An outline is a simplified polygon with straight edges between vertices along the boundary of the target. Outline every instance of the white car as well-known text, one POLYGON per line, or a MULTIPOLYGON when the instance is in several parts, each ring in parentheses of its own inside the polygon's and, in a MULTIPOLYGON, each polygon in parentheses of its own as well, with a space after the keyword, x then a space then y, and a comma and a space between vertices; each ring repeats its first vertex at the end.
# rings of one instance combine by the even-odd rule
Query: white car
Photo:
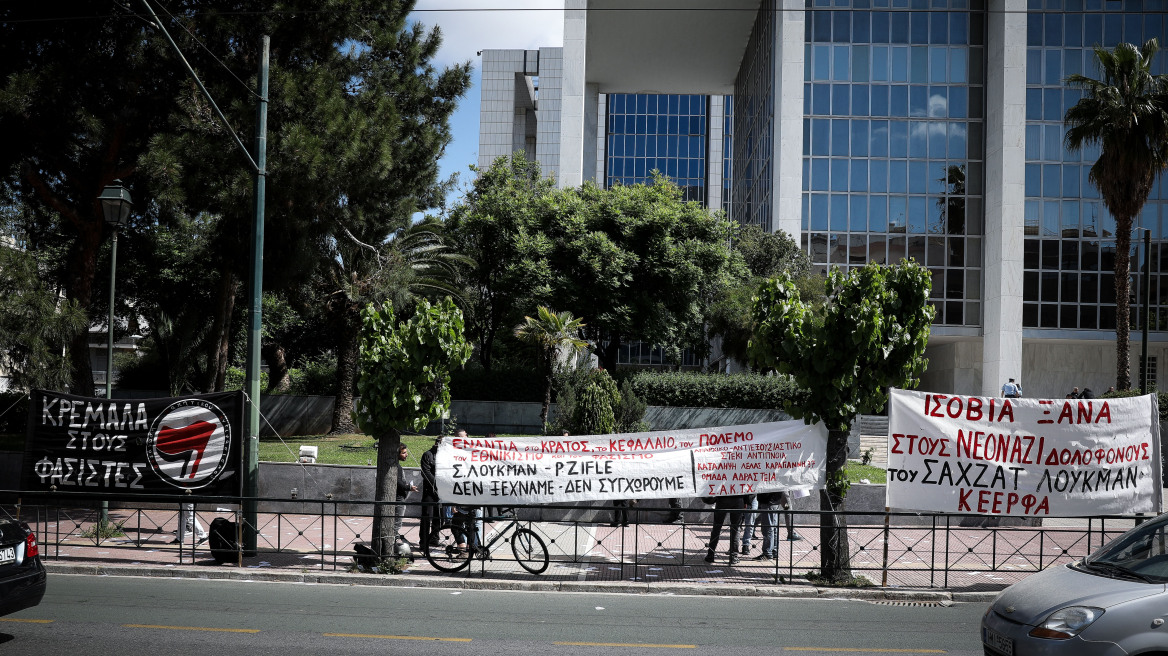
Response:
POLYGON ((1084 559, 1037 573, 1004 590, 987 609, 981 624, 981 636, 986 656, 1111 656, 1147 654, 1168 655, 1168 513, 1139 525, 1105 545, 1084 559))

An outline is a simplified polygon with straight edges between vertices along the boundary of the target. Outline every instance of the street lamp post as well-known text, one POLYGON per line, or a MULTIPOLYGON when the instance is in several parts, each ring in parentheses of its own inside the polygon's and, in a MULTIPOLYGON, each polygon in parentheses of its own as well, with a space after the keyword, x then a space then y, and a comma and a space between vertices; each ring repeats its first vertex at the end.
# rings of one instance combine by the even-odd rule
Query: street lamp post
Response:
MULTIPOLYGON (((115 180, 113 184, 105 187, 98 199, 101 204, 105 220, 112 228, 109 298, 109 311, 107 329, 107 358, 105 380, 105 397, 108 404, 112 399, 112 380, 114 332, 115 288, 117 246, 119 230, 127 223, 132 206, 131 196, 120 180, 115 180)), ((108 501, 101 501, 100 526, 104 527, 108 521, 108 501)))
POLYGON ((108 328, 107 333, 107 355, 105 389, 105 397, 107 401, 112 398, 113 335, 117 247, 119 230, 127 223, 132 206, 132 202, 129 192, 118 179, 113 184, 105 187, 99 197, 106 223, 113 229, 111 251, 108 328))

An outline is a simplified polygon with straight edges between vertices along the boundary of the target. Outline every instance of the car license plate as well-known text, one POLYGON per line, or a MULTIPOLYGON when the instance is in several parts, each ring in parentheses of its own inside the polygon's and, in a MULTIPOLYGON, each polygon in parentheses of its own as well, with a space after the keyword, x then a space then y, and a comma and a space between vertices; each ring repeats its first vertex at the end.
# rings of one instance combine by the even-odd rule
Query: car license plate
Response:
POLYGON ((983 641, 991 649, 1006 656, 1013 656, 1014 652, 1012 639, 1002 635, 987 627, 984 629, 985 633, 983 641))
POLYGON ((16 550, 14 546, 8 547, 0 547, 0 565, 7 565, 15 562, 16 558, 16 550))

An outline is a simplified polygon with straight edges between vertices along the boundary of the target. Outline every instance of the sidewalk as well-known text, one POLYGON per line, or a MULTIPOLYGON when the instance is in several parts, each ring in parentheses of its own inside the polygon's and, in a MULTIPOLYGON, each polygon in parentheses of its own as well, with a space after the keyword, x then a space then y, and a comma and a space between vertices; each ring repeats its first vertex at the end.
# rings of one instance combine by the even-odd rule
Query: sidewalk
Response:
MULTIPOLYGON (((596 524, 534 523, 533 527, 547 544, 552 563, 542 575, 530 575, 514 560, 507 539, 496 543, 489 561, 474 560, 466 570, 451 574, 437 572, 420 552, 400 575, 364 574, 353 570, 353 543, 368 541, 372 518, 260 514, 259 554, 236 563, 217 564, 206 545, 172 545, 178 512, 169 510, 111 511, 111 520, 123 523, 126 536, 106 539, 99 544, 81 534, 93 518, 62 516, 53 521, 43 518, 34 527, 40 540, 42 560, 51 573, 449 588, 819 598, 843 598, 921 603, 988 602, 1003 588, 1033 572, 1027 553, 1017 557, 1018 563, 995 566, 987 558, 1034 541, 1032 532, 977 530, 947 533, 944 542, 949 551, 948 571, 938 571, 938 557, 934 552, 931 563, 924 550, 940 548, 941 537, 924 529, 899 528, 889 540, 887 587, 833 588, 811 585, 804 574, 819 567, 818 527, 798 527, 805 541, 780 542, 777 561, 758 560, 760 542, 754 541, 751 553, 735 566, 728 565, 726 529, 714 564, 704 562, 709 525, 643 524, 622 528, 596 524)), ((883 580, 883 527, 849 527, 854 573, 878 584, 883 580)), ((406 517, 402 532, 417 544, 418 520, 406 517)), ((205 528, 215 516, 233 517, 230 509, 198 513, 205 528)), ((1072 528, 1065 537, 1071 552, 1081 539, 1081 530, 1072 528)))

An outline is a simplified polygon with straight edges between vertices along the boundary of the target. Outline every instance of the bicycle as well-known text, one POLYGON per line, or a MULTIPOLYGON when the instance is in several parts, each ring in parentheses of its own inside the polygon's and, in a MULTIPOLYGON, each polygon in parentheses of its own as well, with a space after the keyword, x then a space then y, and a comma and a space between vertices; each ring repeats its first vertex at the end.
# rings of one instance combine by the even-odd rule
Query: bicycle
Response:
POLYGON ((544 541, 530 528, 531 522, 521 522, 515 515, 513 510, 499 515, 484 517, 482 521, 510 520, 503 528, 494 527, 483 539, 483 543, 472 548, 458 549, 459 537, 474 535, 476 519, 471 512, 461 512, 456 508, 452 518, 444 521, 441 526, 423 545, 427 559, 434 568, 443 572, 456 572, 466 568, 475 556, 483 561, 492 559, 491 548, 511 531, 510 545, 515 559, 526 571, 537 575, 543 573, 549 565, 549 555, 544 541))

